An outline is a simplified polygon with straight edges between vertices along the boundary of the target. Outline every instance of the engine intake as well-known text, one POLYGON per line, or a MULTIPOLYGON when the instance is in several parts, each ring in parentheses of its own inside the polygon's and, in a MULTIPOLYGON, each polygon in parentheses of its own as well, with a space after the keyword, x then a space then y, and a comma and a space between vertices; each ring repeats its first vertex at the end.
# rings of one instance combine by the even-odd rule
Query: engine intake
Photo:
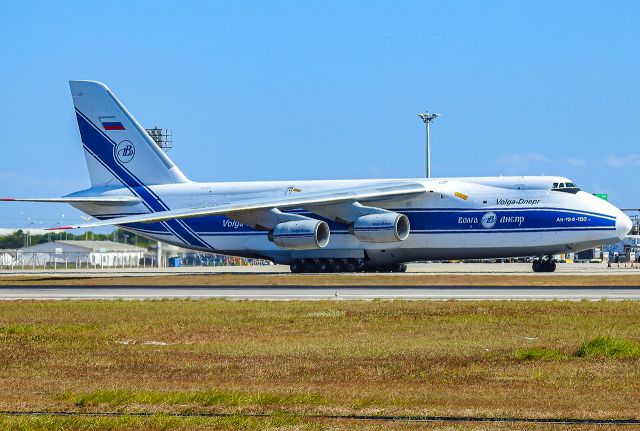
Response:
POLYGON ((359 240, 363 242, 368 242, 381 243, 403 241, 409 236, 410 230, 410 223, 408 217, 403 214, 395 213, 391 213, 371 214, 363 216, 356 219, 351 229, 351 233, 359 240))
POLYGON ((330 229, 327 223, 323 221, 309 219, 309 220, 290 221, 277 224, 269 234, 269 239, 279 247, 287 249, 297 250, 301 250, 323 248, 328 244, 330 237, 330 229))

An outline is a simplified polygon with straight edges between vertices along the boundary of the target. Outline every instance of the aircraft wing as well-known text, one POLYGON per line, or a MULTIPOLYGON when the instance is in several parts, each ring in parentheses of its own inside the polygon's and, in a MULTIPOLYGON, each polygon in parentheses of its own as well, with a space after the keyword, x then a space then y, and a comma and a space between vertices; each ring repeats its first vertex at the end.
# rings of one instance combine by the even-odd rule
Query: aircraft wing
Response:
POLYGON ((36 202, 59 203, 66 203, 70 204, 77 203, 90 203, 108 205, 134 205, 143 201, 140 198, 132 196, 111 196, 107 197, 97 196, 94 197, 90 196, 85 197, 79 196, 77 197, 42 198, 0 198, 0 202, 36 202))
POLYGON ((83 224, 50 228, 49 230, 57 230, 86 228, 133 223, 145 223, 158 222, 173 219, 189 218, 274 208, 283 209, 299 208, 310 205, 324 205, 335 204, 348 201, 357 201, 361 202, 408 198, 414 197, 428 191, 422 184, 415 182, 382 182, 364 186, 327 190, 296 195, 279 196, 239 200, 234 202, 224 203, 209 206, 163 211, 153 213, 115 218, 83 224))

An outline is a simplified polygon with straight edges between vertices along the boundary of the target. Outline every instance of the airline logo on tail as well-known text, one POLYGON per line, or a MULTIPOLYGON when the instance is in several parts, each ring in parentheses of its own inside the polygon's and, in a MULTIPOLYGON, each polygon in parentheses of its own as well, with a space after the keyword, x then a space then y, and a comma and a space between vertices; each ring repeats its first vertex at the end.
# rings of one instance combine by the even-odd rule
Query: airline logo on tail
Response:
POLYGON ((121 163, 127 163, 132 160, 135 154, 135 147, 130 141, 126 140, 121 142, 115 147, 115 151, 116 157, 121 163))
POLYGON ((110 130, 108 131, 117 130, 125 130, 125 128, 122 124, 121 122, 116 121, 116 117, 112 116, 102 116, 104 117, 99 117, 101 123, 104 130, 110 130))

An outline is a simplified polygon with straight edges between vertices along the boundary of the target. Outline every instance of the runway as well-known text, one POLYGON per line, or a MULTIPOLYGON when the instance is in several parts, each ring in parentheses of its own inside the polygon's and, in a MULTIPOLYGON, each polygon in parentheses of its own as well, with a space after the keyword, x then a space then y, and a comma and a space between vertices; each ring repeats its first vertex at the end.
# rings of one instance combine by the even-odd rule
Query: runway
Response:
POLYGON ((386 286, 333 287, 319 286, 241 286, 187 286, 183 287, 167 286, 124 287, 117 286, 4 286, 0 288, 0 300, 113 300, 117 299, 134 300, 147 300, 171 298, 190 298, 194 299, 217 298, 232 300, 370 300, 378 299, 391 300, 399 299, 408 300, 569 300, 573 301, 586 300, 640 300, 640 287, 622 287, 618 286, 588 287, 465 286, 427 287, 386 286))

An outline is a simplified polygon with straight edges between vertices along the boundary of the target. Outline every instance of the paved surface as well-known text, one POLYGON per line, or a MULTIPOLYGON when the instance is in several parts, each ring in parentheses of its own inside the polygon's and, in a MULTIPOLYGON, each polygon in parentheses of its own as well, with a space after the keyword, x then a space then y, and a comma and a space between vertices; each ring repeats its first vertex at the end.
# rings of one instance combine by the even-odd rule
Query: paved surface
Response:
POLYGON ((302 286, 266 287, 260 286, 236 287, 167 287, 161 286, 133 287, 110 286, 106 287, 85 286, 64 287, 56 286, 22 286, 20 287, 0 287, 0 300, 35 299, 149 299, 172 298, 223 298, 237 300, 249 299, 272 300, 289 300, 404 299, 447 300, 451 299, 468 300, 640 300, 640 287, 490 287, 472 287, 466 286, 417 288, 413 287, 324 287, 302 286))
MULTIPOLYGON (((74 270, 17 268, 11 269, 7 267, 0 268, 0 277, 20 275, 58 276, 111 277, 115 275, 126 276, 179 275, 190 275, 232 273, 281 274, 290 274, 289 266, 280 265, 266 265, 264 266, 234 266, 212 267, 152 268, 103 268, 74 270)), ((406 275, 435 274, 512 274, 540 276, 532 272, 531 263, 409 263, 406 275)), ((554 274, 565 275, 573 274, 580 275, 600 275, 634 273, 640 275, 640 264, 616 267, 608 268, 606 263, 578 263, 564 264, 560 263, 554 274)))

